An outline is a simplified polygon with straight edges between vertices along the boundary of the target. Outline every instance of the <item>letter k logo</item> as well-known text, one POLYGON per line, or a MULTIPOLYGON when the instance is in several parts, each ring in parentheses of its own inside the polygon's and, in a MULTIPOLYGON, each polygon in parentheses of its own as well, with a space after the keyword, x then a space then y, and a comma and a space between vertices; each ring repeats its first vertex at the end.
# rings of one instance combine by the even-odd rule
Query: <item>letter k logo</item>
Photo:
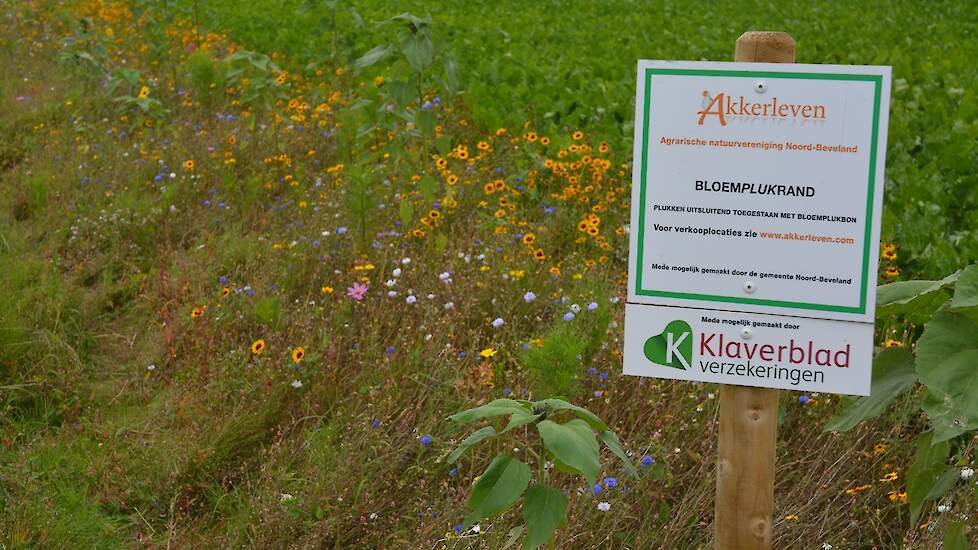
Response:
POLYGON ((692 360, 692 330, 687 322, 680 320, 674 320, 666 325, 662 333, 649 338, 645 343, 643 350, 645 355, 651 362, 668 367, 685 370, 690 368, 692 360))

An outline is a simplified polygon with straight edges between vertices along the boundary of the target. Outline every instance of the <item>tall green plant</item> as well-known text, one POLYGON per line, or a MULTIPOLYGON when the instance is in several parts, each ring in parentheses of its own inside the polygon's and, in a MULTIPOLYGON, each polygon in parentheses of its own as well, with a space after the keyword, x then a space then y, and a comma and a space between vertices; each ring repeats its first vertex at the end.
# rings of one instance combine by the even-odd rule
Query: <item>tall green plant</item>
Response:
POLYGON ((915 461, 907 473, 908 495, 911 507, 911 521, 916 522, 925 503, 942 498, 958 479, 958 469, 946 464, 954 449, 958 448, 978 430, 978 379, 975 369, 978 364, 978 264, 973 264, 944 279, 936 281, 920 280, 896 282, 879 287, 877 297, 877 320, 884 323, 893 319, 925 323, 912 354, 909 341, 900 347, 882 349, 874 359, 871 395, 853 400, 825 426, 827 431, 848 431, 863 421, 879 416, 898 397, 905 394, 919 382, 924 388, 918 395, 918 405, 926 414, 931 428, 919 436, 915 461))
POLYGON ((548 463, 558 472, 582 475, 592 487, 597 483, 600 466, 599 440, 620 459, 629 475, 639 476, 616 434, 594 413, 560 399, 546 399, 534 402, 523 400, 497 399, 487 404, 452 415, 448 419, 461 426, 480 420, 508 416, 510 420, 499 430, 493 426, 486 426, 470 434, 446 459, 453 464, 469 449, 479 443, 493 439, 517 428, 533 426, 538 434, 536 480, 530 466, 507 452, 499 453, 474 484, 467 503, 469 512, 462 524, 466 529, 480 521, 504 513, 523 497, 523 516, 527 533, 523 545, 525 549, 535 548, 552 540, 557 529, 566 523, 568 498, 561 490, 549 484, 553 479, 548 463), (576 417, 564 422, 556 422, 556 418, 569 415, 576 417))

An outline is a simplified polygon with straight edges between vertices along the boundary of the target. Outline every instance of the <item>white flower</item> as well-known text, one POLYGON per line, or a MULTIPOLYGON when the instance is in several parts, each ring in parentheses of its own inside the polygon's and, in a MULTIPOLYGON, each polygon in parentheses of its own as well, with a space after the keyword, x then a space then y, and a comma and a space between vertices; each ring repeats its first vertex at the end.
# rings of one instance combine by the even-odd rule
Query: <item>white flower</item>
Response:
POLYGON ((412 294, 413 295, 409 295, 406 299, 406 303, 409 304, 415 304, 417 300, 417 298, 412 294))
POLYGON ((443 281, 449 281, 451 276, 449 272, 444 272, 439 275, 439 279, 443 281))
POLYGON ((300 380, 296 379, 291 382, 291 386, 296 389, 303 387, 303 383, 300 380))
MULTIPOLYGON (((151 371, 155 370, 156 367, 155 364, 151 364, 147 366, 147 370, 151 371)), ((962 478, 963 476, 963 471, 962 473, 962 478)), ((966 479, 968 478, 963 478, 966 479)))
POLYGON ((580 312, 582 308, 577 304, 575 303, 570 306, 570 310, 576 314, 580 312))
POLYGON ((395 277, 395 278, 400 276, 402 272, 400 268, 395 268, 392 273, 393 277, 395 277))
POLYGON ((497 318, 492 321, 491 325, 495 328, 499 328, 500 327, 505 323, 503 319, 501 318, 497 318))
POLYGON ((294 500, 294 495, 287 493, 281 493, 280 496, 280 503, 286 503, 290 501, 294 500))
POLYGON ((448 302, 443 305, 444 309, 449 310, 454 308, 454 303, 452 302, 448 302))
POLYGON ((528 291, 524 296, 524 301, 528 303, 533 301, 536 299, 536 295, 532 291, 528 291))
POLYGON ((435 298, 435 295, 432 293, 430 293, 426 295, 427 299, 429 299, 430 300, 435 298))
POLYGON ((376 512, 372 512, 369 516, 370 521, 371 520, 375 520, 379 517, 377 513, 376 512))
POLYGON ((479 524, 474 524, 476 525, 472 526, 471 531, 474 533, 479 533, 481 530, 481 528, 479 524))
POLYGON ((388 291, 387 295, 392 298, 397 296, 397 292, 393 290, 389 290, 391 291, 388 291))
POLYGON ((385 282, 385 286, 392 287, 396 285, 396 280, 392 279, 390 279, 385 282))
POLYGON ((965 468, 961 470, 960 475, 961 479, 967 480, 973 477, 976 471, 972 468, 965 468))
POLYGON ((602 512, 606 512, 610 510, 611 506, 609 502, 602 501, 597 504, 597 509, 602 512))
POLYGON ((407 265, 411 263, 411 259, 408 257, 406 257, 402 259, 401 262, 403 265, 407 265))
POLYGON ((826 542, 821 545, 822 550, 832 550, 833 548, 834 547, 830 544, 826 542))
POLYGON ((937 507, 937 511, 940 513, 944 513, 948 512, 951 508, 951 506, 946 504, 942 504, 937 507))
POLYGON ((433 335, 431 334, 426 334, 425 338, 424 338, 426 342, 429 341, 433 338, 433 335))

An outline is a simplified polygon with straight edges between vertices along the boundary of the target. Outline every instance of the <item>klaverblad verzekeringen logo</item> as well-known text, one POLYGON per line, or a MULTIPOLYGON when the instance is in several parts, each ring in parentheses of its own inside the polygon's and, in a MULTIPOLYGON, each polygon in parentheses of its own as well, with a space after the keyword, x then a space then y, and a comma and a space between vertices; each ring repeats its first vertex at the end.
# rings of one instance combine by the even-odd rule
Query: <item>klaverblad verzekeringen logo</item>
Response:
POLYGON ((654 363, 665 366, 684 370, 689 369, 692 362, 692 343, 693 339, 691 327, 685 320, 675 320, 667 324, 663 332, 650 338, 645 342, 643 350, 646 357, 654 363))

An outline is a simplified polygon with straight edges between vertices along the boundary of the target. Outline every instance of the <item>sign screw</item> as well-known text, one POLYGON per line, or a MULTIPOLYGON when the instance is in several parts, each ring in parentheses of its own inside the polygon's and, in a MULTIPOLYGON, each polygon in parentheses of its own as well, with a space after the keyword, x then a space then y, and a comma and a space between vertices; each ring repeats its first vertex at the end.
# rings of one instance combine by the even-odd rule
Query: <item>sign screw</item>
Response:
POLYGON ((746 340, 748 340, 752 338, 753 332, 751 328, 749 327, 743 327, 741 331, 742 338, 746 340))
POLYGON ((755 291, 756 287, 754 282, 750 280, 744 282, 743 287, 744 291, 749 294, 751 294, 755 291))
POLYGON ((765 81, 759 80, 754 83, 754 89, 756 93, 761 94, 765 93, 767 89, 767 85, 765 81))

